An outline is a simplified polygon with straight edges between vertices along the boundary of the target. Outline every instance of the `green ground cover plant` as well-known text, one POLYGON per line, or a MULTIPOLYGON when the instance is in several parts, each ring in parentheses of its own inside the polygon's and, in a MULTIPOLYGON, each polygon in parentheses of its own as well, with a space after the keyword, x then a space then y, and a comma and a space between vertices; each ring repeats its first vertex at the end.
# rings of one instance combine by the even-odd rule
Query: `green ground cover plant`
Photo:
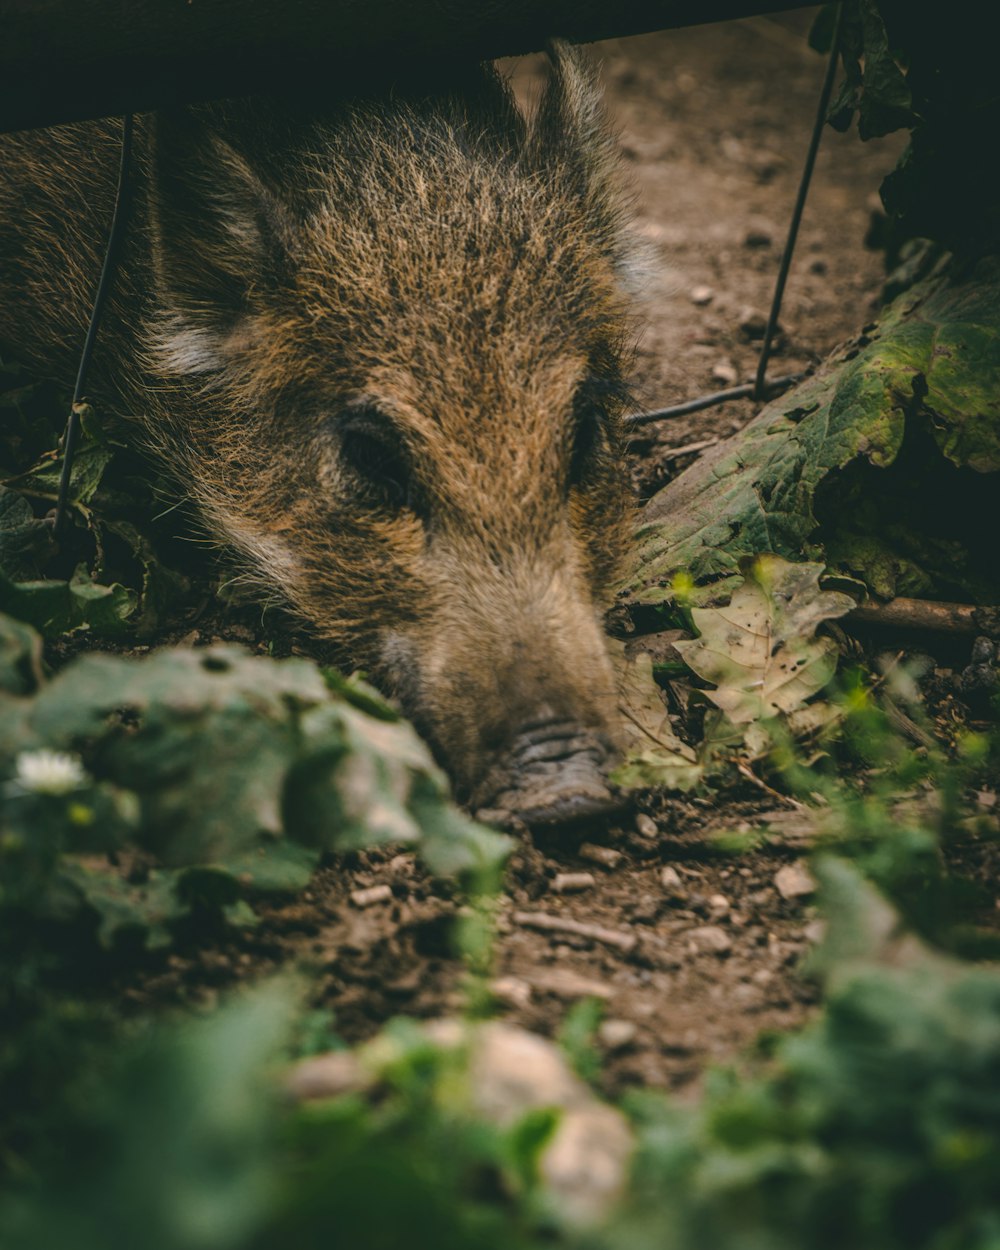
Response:
MULTIPOLYGON (((710 1075, 697 1102, 633 1092, 621 1101, 636 1145, 621 1197, 604 1218, 582 1226, 554 1201, 543 1164, 566 1110, 543 1105, 499 1126, 476 1107, 468 1046, 445 1046, 410 1020, 392 1022, 364 1051, 348 1052, 330 1015, 313 1010, 302 971, 236 993, 202 1017, 121 1012, 101 989, 108 972, 189 941, 254 926, 261 901, 296 897, 320 865, 373 845, 411 846, 466 904, 448 937, 469 973, 461 1018, 489 1016, 492 924, 512 841, 460 813, 425 746, 372 689, 306 658, 280 659, 230 644, 167 646, 146 654, 146 643, 181 635, 189 608, 215 593, 225 573, 162 519, 165 494, 130 447, 90 409, 72 481, 70 536, 57 547, 47 520, 57 482, 58 397, 8 363, 0 370, 0 1244, 7 1250, 267 1250, 309 1246, 639 1250, 1000 1250, 1000 979, 995 932, 974 922, 991 887, 954 869, 955 849, 997 838, 996 818, 975 796, 996 783, 1000 751, 994 731, 964 730, 943 744, 922 705, 916 667, 859 667, 835 625, 862 595, 958 595, 996 603, 996 539, 983 520, 999 467, 996 217, 960 118, 997 105, 973 48, 958 91, 935 94, 941 73, 955 74, 955 45, 899 4, 858 0, 847 8, 844 85, 831 119, 870 135, 909 126, 912 148, 886 184, 896 300, 851 346, 667 488, 646 513, 628 603, 688 632, 674 667, 691 686, 697 733, 682 733, 660 696, 653 659, 633 654, 621 670, 634 741, 617 781, 640 795, 667 790, 714 800, 741 777, 810 814, 825 936, 806 970, 822 990, 811 1024, 710 1075), (291 1096, 288 1075, 301 1058, 337 1049, 367 1067, 366 1080, 310 1102, 291 1096)), ((579 1080, 600 1083, 600 1002, 587 999, 565 1017, 559 1042, 579 1080)), ((749 847, 736 835, 716 848, 736 864, 749 847)))

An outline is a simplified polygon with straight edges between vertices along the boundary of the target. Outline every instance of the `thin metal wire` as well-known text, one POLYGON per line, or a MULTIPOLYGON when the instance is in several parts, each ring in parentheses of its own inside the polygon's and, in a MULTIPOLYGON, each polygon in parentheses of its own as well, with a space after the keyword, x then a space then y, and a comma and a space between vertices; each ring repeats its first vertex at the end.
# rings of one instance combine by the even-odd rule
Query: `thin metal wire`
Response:
MULTIPOLYGON (((736 399, 753 396, 755 391, 755 382, 708 394, 686 402, 666 408, 649 412, 629 415, 626 419, 630 427, 645 425, 662 419, 686 415, 736 399)), ((799 372, 770 380, 766 384, 767 397, 774 397, 807 376, 807 372, 799 372)))
POLYGON ((687 415, 737 399, 751 397, 757 401, 773 397, 808 376, 808 371, 784 376, 768 381, 766 375, 788 275, 832 92, 839 50, 844 5, 842 1, 837 4, 829 58, 805 161, 780 265, 753 383, 703 395, 695 399, 653 411, 628 415, 625 419, 629 426, 639 426, 666 419, 687 415))
MULTIPOLYGON (((803 372, 787 375, 768 381, 766 375, 786 285, 831 95, 836 69, 844 7, 842 1, 837 6, 827 68, 780 266, 758 362, 754 383, 707 394, 686 402, 645 413, 631 414, 625 418, 629 426, 639 426, 665 419, 687 415, 737 399, 751 397, 758 401, 775 396, 808 375, 803 372)), ((133 116, 123 117, 120 166, 114 211, 107 247, 79 367, 63 444, 63 463, 60 478, 54 525, 57 536, 64 525, 72 468, 80 430, 80 407, 98 329, 115 273, 118 250, 127 208, 133 132, 133 116)))
POLYGON ((81 354, 69 415, 63 441, 63 456, 54 521, 54 532, 58 538, 64 527, 72 469, 80 431, 80 410, 83 400, 86 381, 98 331, 105 306, 113 284, 129 198, 133 129, 133 115, 123 117, 119 170, 113 215, 104 259, 86 336, 81 354))
POLYGON ((837 5, 828 61, 809 144, 773 295, 771 307, 760 352, 754 386, 754 398, 759 401, 765 397, 767 387, 765 377, 780 313, 786 283, 792 260, 817 154, 829 106, 836 71, 844 7, 842 0, 837 5))

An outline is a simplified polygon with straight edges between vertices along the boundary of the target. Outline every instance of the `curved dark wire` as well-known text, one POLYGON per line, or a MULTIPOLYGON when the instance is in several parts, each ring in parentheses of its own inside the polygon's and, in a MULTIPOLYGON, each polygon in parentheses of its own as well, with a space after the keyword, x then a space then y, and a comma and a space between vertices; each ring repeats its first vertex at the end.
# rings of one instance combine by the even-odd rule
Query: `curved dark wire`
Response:
POLYGON ((837 4, 829 58, 810 140, 786 240, 758 362, 754 383, 704 395, 688 401, 653 411, 628 415, 625 419, 629 425, 638 426, 660 420, 686 415, 740 398, 751 397, 759 401, 776 395, 804 378, 807 373, 798 373, 767 380, 766 374, 788 275, 832 92, 838 57, 844 5, 842 1, 837 4))
MULTIPOLYGON (((662 409, 648 412, 628 415, 625 419, 629 426, 641 426, 661 419, 686 415, 725 403, 737 399, 755 396, 755 382, 703 395, 694 399, 662 409)), ((765 383, 765 394, 767 398, 774 397, 808 376, 807 372, 798 372, 771 379, 765 383)))
POLYGON ((799 229, 830 101, 837 65, 844 6, 842 0, 837 5, 828 61, 813 128, 801 177, 773 295, 771 307, 758 361, 753 393, 755 399, 760 400, 765 397, 767 388, 765 378, 782 303, 786 283, 795 248, 799 229))
POLYGON ((59 483, 54 522, 55 535, 59 536, 64 525, 73 463, 80 433, 80 407, 97 335, 106 302, 113 284, 128 205, 133 133, 133 115, 123 117, 119 170, 113 215, 102 268, 76 378, 70 410, 63 441, 63 460, 59 483))

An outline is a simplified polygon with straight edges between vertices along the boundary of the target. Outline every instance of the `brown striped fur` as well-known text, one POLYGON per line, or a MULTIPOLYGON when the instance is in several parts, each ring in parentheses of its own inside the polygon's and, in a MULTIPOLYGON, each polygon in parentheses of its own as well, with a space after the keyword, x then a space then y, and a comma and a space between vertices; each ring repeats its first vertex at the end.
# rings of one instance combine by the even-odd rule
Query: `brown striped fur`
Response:
MULTIPOLYGON (((629 507, 621 445, 622 382, 630 331, 622 280, 629 259, 614 143, 602 115, 595 75, 575 49, 555 46, 550 87, 529 119, 494 72, 478 70, 445 89, 402 88, 344 104, 237 102, 138 120, 135 199, 119 288, 100 341, 94 396, 135 419, 137 434, 170 465, 214 532, 233 548, 260 582, 399 695, 470 794, 520 727, 546 718, 571 722, 609 742, 615 735, 613 684, 600 624, 606 589, 622 555, 629 507)), ((70 379, 109 219, 116 160, 115 127, 96 123, 0 139, 0 338, 49 371, 70 379)))

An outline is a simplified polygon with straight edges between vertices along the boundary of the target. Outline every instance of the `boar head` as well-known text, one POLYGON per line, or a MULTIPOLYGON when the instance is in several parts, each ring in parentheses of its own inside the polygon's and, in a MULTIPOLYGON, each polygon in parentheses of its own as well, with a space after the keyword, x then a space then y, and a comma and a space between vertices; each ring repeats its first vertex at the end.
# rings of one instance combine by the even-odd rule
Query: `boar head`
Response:
POLYGON ((630 330, 621 280, 627 257, 615 146, 603 119, 594 75, 570 47, 555 46, 549 85, 529 120, 492 70, 444 91, 376 95, 326 113, 248 103, 195 109, 159 118, 151 172, 154 290, 146 340, 166 415, 156 438, 182 470, 206 517, 262 581, 399 699, 474 807, 505 808, 536 825, 603 813, 614 804, 604 778, 618 739, 615 685, 600 624, 604 598, 623 551, 629 510, 622 445, 623 372, 630 330))

